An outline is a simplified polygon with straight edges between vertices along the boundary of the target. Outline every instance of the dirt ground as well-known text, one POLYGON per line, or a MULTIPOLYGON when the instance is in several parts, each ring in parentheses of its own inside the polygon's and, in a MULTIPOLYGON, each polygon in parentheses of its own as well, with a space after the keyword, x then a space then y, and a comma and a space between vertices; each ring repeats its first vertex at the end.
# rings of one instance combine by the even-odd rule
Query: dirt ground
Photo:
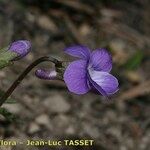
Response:
MULTIPOLYGON (((68 149, 103 150, 150 150, 150 68, 150 4, 149 0, 135 0, 131 1, 127 0, 112 0, 108 1, 92 0, 44 0, 18 0, 14 1, 8 0, 0 0, 0 47, 6 46, 12 41, 19 39, 26 39, 31 41, 32 45, 32 51, 27 57, 0 71, 0 89, 4 91, 8 88, 21 72, 34 60, 42 56, 50 55, 61 60, 72 60, 72 58, 63 53, 63 49, 73 44, 83 44, 88 46, 92 49, 104 47, 108 49, 112 54, 113 58, 113 69, 112 74, 116 76, 119 80, 121 90, 112 97, 110 102, 106 102, 102 96, 91 93, 80 96, 70 93, 63 82, 59 81, 46 81, 38 79, 34 76, 34 70, 27 76, 11 96, 18 103, 12 104, 5 104, 2 106, 17 116, 17 119, 10 121, 0 115, 0 139, 25 141, 28 139, 50 139, 54 140, 73 139, 94 139, 94 147, 53 147, 45 146, 41 147, 35 146, 28 147, 24 144, 15 146, 1 146, 1 150, 24 150, 28 149, 39 150, 48 150, 55 149, 64 150, 68 149)), ((38 67, 51 68, 51 63, 43 63, 38 67)))

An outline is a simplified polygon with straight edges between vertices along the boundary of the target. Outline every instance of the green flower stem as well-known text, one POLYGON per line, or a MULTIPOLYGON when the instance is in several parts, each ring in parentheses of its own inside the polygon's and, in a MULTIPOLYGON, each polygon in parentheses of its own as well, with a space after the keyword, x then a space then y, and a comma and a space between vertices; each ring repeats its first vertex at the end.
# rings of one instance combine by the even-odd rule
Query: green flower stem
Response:
POLYGON ((9 47, 3 47, 5 48, 0 48, 0 54, 3 53, 8 52, 9 47))
POLYGON ((14 62, 12 61, 16 56, 17 58, 17 54, 9 51, 5 51, 7 52, 3 52, 1 53, 0 51, 0 69, 4 68, 4 67, 8 66, 14 62))
POLYGON ((0 99, 0 106, 2 106, 2 105, 12 93, 21 82, 32 69, 39 64, 46 61, 50 61, 50 62, 54 63, 56 68, 59 67, 63 66, 62 65, 62 62, 58 61, 57 59, 53 58, 50 56, 45 56, 43 57, 42 57, 36 60, 27 67, 20 75, 13 83, 10 87, 3 95, 0 99))

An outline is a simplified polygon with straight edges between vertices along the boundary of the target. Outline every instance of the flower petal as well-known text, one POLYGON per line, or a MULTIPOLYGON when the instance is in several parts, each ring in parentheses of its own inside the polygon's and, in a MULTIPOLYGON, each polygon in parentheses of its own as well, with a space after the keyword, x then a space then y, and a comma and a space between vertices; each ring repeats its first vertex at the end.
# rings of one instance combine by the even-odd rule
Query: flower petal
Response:
POLYGON ((107 97, 108 96, 106 92, 95 82, 91 79, 90 75, 88 73, 88 78, 92 86, 94 87, 94 92, 95 90, 96 89, 101 95, 102 93, 102 95, 107 97))
POLYGON ((72 46, 65 49, 65 52, 70 55, 76 57, 83 59, 89 59, 90 55, 90 49, 88 47, 81 45, 75 45, 77 46, 72 46))
POLYGON ((67 69, 65 71, 64 76, 64 80, 69 90, 70 91, 77 94, 83 94, 87 93, 90 89, 87 82, 87 61, 82 60, 78 60, 73 62, 67 67, 67 69))
POLYGON ((95 49, 97 50, 93 51, 90 57, 90 64, 89 66, 93 68, 93 69, 97 71, 101 71, 110 72, 112 68, 112 58, 110 54, 109 54, 107 50, 103 49, 95 49))
POLYGON ((98 85, 105 91, 107 95, 109 95, 113 94, 118 91, 118 87, 119 83, 118 85, 118 80, 112 75, 106 72, 95 71, 93 70, 91 71, 89 71, 90 76, 93 81, 97 83, 97 85, 98 85))

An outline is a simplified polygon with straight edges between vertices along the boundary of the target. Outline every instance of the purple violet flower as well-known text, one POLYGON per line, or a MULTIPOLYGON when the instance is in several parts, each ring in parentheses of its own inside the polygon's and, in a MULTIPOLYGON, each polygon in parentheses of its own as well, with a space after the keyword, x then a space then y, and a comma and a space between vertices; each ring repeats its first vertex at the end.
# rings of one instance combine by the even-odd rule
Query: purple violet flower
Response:
POLYGON ((35 72, 35 74, 38 78, 48 80, 52 80, 57 79, 57 72, 54 70, 49 70, 41 69, 37 69, 35 72))
POLYGON ((72 92, 76 94, 84 94, 93 89, 98 92, 102 94, 103 96, 107 96, 116 93, 118 90, 118 81, 114 76, 109 73, 111 71, 112 67, 112 58, 108 51, 104 49, 97 49, 92 52, 91 52, 89 48, 85 46, 73 46, 65 49, 65 53, 81 59, 74 61, 68 65, 68 66, 65 71, 64 76, 64 80, 70 92, 72 92))
POLYGON ((22 58, 27 55, 30 51, 31 47, 31 43, 29 41, 25 40, 20 40, 16 41, 12 43, 11 44, 8 49, 9 51, 17 53, 17 57, 12 60, 17 60, 22 58))

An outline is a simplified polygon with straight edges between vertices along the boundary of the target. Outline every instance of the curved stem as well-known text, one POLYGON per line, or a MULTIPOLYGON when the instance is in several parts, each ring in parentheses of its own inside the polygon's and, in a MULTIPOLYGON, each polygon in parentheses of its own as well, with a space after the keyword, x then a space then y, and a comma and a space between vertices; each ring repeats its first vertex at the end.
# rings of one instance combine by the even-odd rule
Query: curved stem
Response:
POLYGON ((45 56, 43 57, 42 57, 36 60, 27 67, 20 75, 13 83, 10 87, 4 94, 0 99, 0 106, 2 106, 2 105, 12 93, 21 82, 32 69, 36 66, 42 62, 47 61, 49 61, 55 64, 56 67, 58 67, 62 65, 61 62, 56 59, 51 57, 52 56, 45 56))

